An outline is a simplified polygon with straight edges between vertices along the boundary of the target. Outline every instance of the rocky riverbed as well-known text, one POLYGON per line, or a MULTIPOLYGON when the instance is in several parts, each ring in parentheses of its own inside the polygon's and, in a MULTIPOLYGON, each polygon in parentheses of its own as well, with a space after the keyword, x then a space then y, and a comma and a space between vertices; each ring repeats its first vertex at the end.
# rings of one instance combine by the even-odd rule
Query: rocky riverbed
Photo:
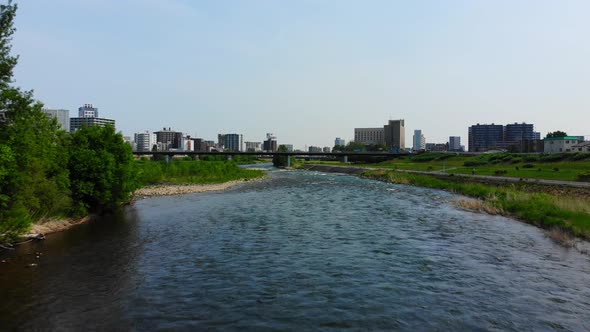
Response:
POLYGON ((134 193, 135 198, 158 196, 180 195, 184 194, 204 192, 225 190, 231 187, 249 181, 247 180, 239 180, 237 181, 233 181, 216 184, 181 184, 177 185, 171 184, 166 184, 150 186, 139 189, 134 193))

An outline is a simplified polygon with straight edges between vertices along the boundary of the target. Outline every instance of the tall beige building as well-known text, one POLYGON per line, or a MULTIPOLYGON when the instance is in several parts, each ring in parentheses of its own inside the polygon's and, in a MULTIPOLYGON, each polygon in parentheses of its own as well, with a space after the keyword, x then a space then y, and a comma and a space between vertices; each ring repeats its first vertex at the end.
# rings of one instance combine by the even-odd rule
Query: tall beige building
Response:
POLYGON ((368 144, 385 144, 384 133, 384 128, 354 128, 354 142, 370 145, 368 144))
POLYGON ((388 124, 384 126, 384 133, 385 143, 388 148, 396 150, 401 150, 405 149, 405 121, 402 119, 398 120, 389 120, 388 124))

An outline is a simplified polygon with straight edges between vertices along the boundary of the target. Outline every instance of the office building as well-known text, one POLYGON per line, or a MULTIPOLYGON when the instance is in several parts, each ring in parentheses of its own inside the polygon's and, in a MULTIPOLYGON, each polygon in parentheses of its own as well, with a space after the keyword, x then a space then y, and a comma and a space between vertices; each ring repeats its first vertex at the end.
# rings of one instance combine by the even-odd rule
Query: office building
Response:
POLYGON ((330 153, 331 152, 331 148, 329 147, 323 147, 322 152, 326 153, 330 153))
POLYGON ((157 140, 157 143, 159 143, 160 150, 164 151, 171 150, 180 150, 184 148, 184 141, 182 132, 173 131, 170 127, 168 128, 164 128, 160 131, 155 132, 157 140))
POLYGON ((244 147, 243 136, 242 134, 218 134, 218 146, 223 149, 235 152, 240 152, 244 151, 244 147))
POLYGON ((323 152, 323 149, 320 147, 313 146, 309 146, 308 151, 308 152, 315 153, 319 153, 323 152))
POLYGON ((379 128, 354 128, 354 142, 363 144, 368 145, 385 144, 384 132, 384 128, 383 127, 379 128))
POLYGON ((338 137, 335 140, 335 146, 345 146, 346 144, 345 140, 338 137))
POLYGON ((288 153, 289 152, 293 152, 294 150, 294 148, 292 144, 281 144, 286 147, 288 153))
POLYGON ((423 150, 426 148, 425 143, 425 138, 421 130, 414 130, 413 141, 413 150, 416 151, 423 150))
POLYGON ((458 152, 462 152, 463 150, 462 146, 461 145, 461 138, 458 136, 451 136, 450 135, 448 144, 449 146, 448 150, 451 151, 458 152))
POLYGON ((484 124, 482 125, 478 124, 470 126, 468 132, 469 148, 469 152, 484 152, 490 150, 497 149, 505 147, 504 140, 504 127, 501 125, 496 125, 492 123, 491 125, 484 124))
POLYGON ((385 145, 391 150, 395 150, 400 151, 405 149, 405 121, 402 119, 398 120, 389 120, 388 124, 384 126, 384 133, 385 145))
POLYGON ((66 132, 70 132, 70 123, 69 110, 61 109, 42 109, 42 111, 50 117, 55 118, 62 129, 66 131, 66 132))
POLYGON ((137 133, 134 135, 134 139, 136 148, 136 151, 152 151, 154 150, 154 146, 157 146, 157 139, 156 134, 155 134, 148 131, 141 133, 137 133))

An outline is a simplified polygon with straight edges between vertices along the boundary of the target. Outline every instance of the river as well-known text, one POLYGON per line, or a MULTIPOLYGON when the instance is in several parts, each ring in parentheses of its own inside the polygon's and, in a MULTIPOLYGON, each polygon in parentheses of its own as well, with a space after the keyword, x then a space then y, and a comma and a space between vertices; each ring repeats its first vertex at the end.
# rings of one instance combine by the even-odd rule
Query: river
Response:
POLYGON ((567 330, 577 331, 590 330, 590 257, 556 245, 535 227, 502 217, 471 213, 455 208, 451 201, 458 197, 442 191, 384 183, 350 176, 299 171, 273 171, 268 179, 245 184, 227 191, 145 199, 137 201, 117 215, 109 216, 48 237, 45 241, 24 245, 0 259, 0 330, 199 330, 203 329, 258 330, 331 330, 336 329, 371 330, 510 330, 514 331, 567 330))

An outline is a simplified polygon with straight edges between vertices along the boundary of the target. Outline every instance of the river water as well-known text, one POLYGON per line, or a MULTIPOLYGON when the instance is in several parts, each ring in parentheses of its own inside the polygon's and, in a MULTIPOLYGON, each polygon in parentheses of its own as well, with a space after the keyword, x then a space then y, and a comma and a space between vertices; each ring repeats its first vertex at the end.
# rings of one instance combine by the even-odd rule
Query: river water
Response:
POLYGON ((511 330, 515 331, 564 330, 581 331, 590 329, 590 257, 554 244, 537 228, 509 219, 459 210, 450 202, 458 197, 442 191, 383 183, 349 176, 298 171, 276 171, 266 180, 246 184, 228 191, 139 200, 120 213, 49 237, 44 241, 19 247, 15 252, 2 255, 0 266, 0 330, 199 330, 203 329, 298 330, 511 330))

